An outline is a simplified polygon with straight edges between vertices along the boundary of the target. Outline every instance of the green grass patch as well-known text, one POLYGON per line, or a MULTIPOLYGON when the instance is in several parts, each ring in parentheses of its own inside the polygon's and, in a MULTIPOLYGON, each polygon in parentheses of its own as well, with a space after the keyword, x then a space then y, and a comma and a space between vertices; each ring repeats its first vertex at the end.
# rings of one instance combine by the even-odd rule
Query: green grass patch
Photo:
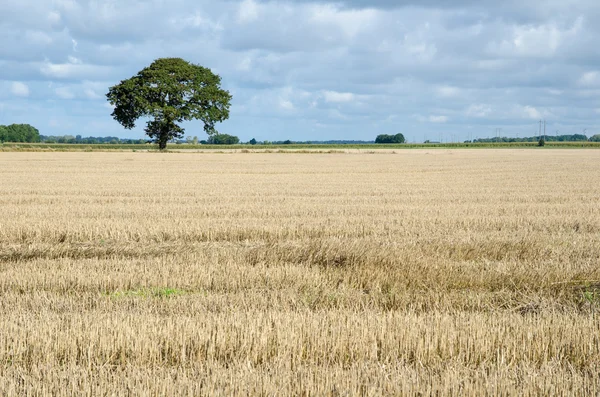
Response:
POLYGON ((588 304, 596 306, 600 306, 600 283, 592 284, 587 283, 582 289, 581 294, 581 298, 582 302, 588 303, 588 304))
POLYGON ((106 293, 112 298, 141 298, 145 299, 160 298, 158 299, 167 298, 172 298, 188 294, 191 292, 185 290, 174 288, 140 288, 142 289, 133 290, 117 291, 106 293))

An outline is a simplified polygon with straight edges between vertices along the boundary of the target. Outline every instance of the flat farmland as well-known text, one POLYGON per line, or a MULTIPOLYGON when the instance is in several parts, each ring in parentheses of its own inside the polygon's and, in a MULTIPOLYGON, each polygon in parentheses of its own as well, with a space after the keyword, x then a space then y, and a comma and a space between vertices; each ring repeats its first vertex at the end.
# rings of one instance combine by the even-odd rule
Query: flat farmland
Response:
POLYGON ((0 395, 262 395, 267 396, 360 395, 598 395, 600 391, 600 151, 591 149, 437 149, 376 153, 0 153, 0 395))

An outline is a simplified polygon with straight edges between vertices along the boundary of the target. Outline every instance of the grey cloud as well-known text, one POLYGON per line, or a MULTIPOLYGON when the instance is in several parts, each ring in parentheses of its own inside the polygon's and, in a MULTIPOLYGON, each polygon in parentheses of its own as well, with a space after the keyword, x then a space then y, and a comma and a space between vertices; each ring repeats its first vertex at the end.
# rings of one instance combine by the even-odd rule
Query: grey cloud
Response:
MULTIPOLYGON (((43 3, 27 0, 0 3, 0 33, 5 40, 0 50, 1 87, 9 87, 17 80, 30 86, 30 96, 25 100, 0 93, 5 118, 31 117, 45 133, 66 133, 80 127, 85 134, 143 135, 143 131, 125 132, 111 120, 103 95, 110 85, 135 73, 157 57, 176 56, 210 67, 223 77, 223 85, 234 93, 231 118, 221 130, 239 135, 244 139, 287 139, 342 138, 371 139, 378 132, 403 131, 411 139, 422 139, 424 134, 464 134, 477 129, 483 136, 501 124, 506 134, 524 133, 534 128, 533 115, 542 115, 565 131, 600 128, 597 122, 600 99, 593 72, 600 72, 600 52, 595 50, 600 34, 600 5, 588 0, 548 1, 542 6, 521 1, 352 1, 332 2, 300 1, 220 2, 181 0, 120 1, 60 0, 43 3)), ((201 136, 201 125, 190 123, 187 132, 201 136)))

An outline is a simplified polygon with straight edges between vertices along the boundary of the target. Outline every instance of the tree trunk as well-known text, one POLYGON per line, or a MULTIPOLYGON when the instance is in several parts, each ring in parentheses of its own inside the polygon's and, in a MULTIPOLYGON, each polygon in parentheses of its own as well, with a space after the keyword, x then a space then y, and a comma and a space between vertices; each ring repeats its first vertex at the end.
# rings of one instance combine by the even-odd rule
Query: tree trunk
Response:
POLYGON ((165 150, 167 146, 168 139, 168 135, 167 134, 163 132, 160 136, 158 142, 159 146, 159 150, 165 150))

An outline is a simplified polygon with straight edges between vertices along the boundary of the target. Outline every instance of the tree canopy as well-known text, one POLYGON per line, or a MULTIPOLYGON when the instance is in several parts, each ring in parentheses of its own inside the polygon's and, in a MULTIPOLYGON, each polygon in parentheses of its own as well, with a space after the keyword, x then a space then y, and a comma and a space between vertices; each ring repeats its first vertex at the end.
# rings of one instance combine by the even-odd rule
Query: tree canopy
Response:
POLYGON ((234 136, 226 134, 215 134, 208 138, 207 144, 227 145, 231 145, 238 144, 240 139, 236 136, 234 136))
POLYGON ((29 142, 34 143, 40 141, 40 135, 38 130, 34 127, 28 124, 12 124, 8 126, 0 125, 0 142, 29 142))
POLYGON ((184 130, 178 123, 199 119, 204 123, 204 130, 209 135, 216 135, 215 123, 225 121, 229 116, 231 96, 229 92, 220 88, 221 78, 209 69, 198 65, 192 64, 180 58, 160 58, 134 76, 110 88, 106 98, 115 107, 111 116, 127 129, 134 129, 136 120, 142 117, 149 118, 145 130, 146 134, 159 144, 161 150, 166 148, 167 142, 171 139, 184 137, 184 130))
POLYGON ((375 143, 379 144, 390 143, 405 143, 405 137, 400 133, 399 133, 395 135, 390 135, 384 134, 378 135, 375 141, 375 143))

